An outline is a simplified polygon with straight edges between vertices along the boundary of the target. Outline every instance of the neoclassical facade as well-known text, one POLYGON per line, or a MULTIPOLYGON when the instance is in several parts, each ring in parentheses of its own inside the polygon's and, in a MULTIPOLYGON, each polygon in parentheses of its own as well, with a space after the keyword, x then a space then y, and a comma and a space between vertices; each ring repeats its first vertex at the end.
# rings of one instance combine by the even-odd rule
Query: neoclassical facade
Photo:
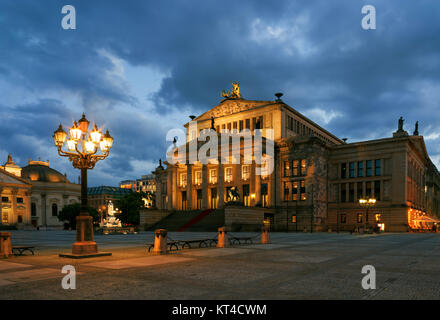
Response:
POLYGON ((211 209, 223 210, 228 202, 239 202, 248 216, 254 207, 259 213, 264 212, 261 220, 279 230, 317 231, 330 229, 339 230, 352 230, 367 223, 374 226, 379 224, 386 231, 406 231, 414 229, 426 228, 438 221, 440 214, 439 173, 427 154, 423 138, 416 129, 412 136, 403 129, 403 119, 399 120, 398 130, 389 138, 350 143, 341 140, 282 101, 279 93, 274 101, 245 100, 240 94, 238 84, 234 84, 233 92, 224 92, 221 103, 185 124, 187 141, 174 149, 164 163, 166 167, 159 165, 154 172, 156 179, 156 203, 159 210, 180 211, 211 209), (206 151, 206 141, 218 141, 217 153, 210 149, 208 162, 195 161, 190 150, 206 151), (370 209, 367 218, 366 210, 359 205, 359 198, 376 198, 376 206, 370 209), (238 138, 239 144, 234 144, 233 139, 248 130, 252 136, 250 149, 243 138, 238 138), (260 147, 265 161, 261 162, 255 156, 255 149, 260 147), (229 153, 222 152, 222 140, 226 136, 229 153), (262 145, 256 133, 261 133, 262 145))
POLYGON ((12 158, 9 154, 7 162, 2 166, 0 166, 0 214, 1 219, 0 223, 3 225, 21 225, 30 224, 31 220, 30 209, 31 204, 30 199, 32 185, 28 180, 21 178, 21 168, 13 162, 12 158))
POLYGON ((0 184, 2 200, 1 204, 2 224, 7 225, 26 225, 54 227, 58 227, 64 224, 57 219, 58 212, 66 205, 80 202, 80 185, 70 182, 66 176, 49 167, 49 162, 39 160, 35 161, 29 160, 27 166, 21 167, 14 163, 10 155, 4 166, 0 167, 0 184))

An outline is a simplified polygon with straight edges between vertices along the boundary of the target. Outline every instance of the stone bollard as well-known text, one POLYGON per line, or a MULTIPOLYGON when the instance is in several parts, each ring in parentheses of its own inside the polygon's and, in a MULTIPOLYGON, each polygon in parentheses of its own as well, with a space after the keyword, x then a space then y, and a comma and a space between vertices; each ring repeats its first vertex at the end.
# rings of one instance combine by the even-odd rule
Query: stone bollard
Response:
POLYGON ((268 226, 264 226, 262 227, 261 244, 268 244, 270 243, 269 232, 269 228, 268 226))
POLYGON ((9 232, 0 232, 0 257, 6 257, 6 258, 10 255, 12 255, 11 237, 11 233, 9 232))
POLYGON ((226 227, 221 227, 219 228, 218 229, 218 238, 217 247, 220 248, 224 248, 229 246, 229 244, 226 227))
POLYGON ((167 230, 163 229, 158 229, 154 231, 155 235, 155 240, 154 245, 153 254, 167 254, 167 230))

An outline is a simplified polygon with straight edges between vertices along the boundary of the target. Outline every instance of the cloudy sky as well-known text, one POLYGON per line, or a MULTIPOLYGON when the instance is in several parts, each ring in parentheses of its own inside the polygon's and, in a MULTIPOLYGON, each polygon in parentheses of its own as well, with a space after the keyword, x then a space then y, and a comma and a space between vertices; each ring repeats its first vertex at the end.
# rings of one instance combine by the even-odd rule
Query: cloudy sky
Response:
POLYGON ((219 103, 221 90, 230 88, 230 80, 240 80, 242 96, 249 99, 274 100, 274 92, 284 92, 283 100, 341 138, 347 137, 349 142, 391 136, 397 127, 397 118, 405 117, 405 129, 412 134, 417 119, 433 162, 440 166, 440 40, 440 2, 436 0, 367 0, 250 1, 148 0, 113 1, 95 0, 1 0, 0 5, 0 162, 5 162, 9 152, 20 165, 26 165, 28 158, 49 159, 52 167, 76 181, 78 174, 66 158, 58 157, 51 136, 60 122, 67 127, 85 111, 89 119, 110 130, 116 141, 109 158, 99 163, 89 175, 89 185, 117 185, 120 180, 137 178, 152 171, 170 143, 165 140, 168 129, 181 128, 191 114, 198 115, 219 103), (362 7, 367 4, 374 5, 377 13, 376 30, 362 30, 362 7), (64 30, 61 26, 63 6, 69 4, 76 8, 76 30, 64 30))

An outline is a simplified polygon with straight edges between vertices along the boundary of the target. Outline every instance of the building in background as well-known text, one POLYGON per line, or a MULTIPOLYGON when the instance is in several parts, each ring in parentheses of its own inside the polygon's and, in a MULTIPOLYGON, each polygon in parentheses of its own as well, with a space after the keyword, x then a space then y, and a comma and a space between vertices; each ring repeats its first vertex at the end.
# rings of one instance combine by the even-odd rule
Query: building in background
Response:
POLYGON ((2 202, 1 201, 2 224, 7 225, 16 225, 18 226, 28 224, 35 226, 59 227, 63 225, 63 222, 59 221, 57 216, 59 211, 67 204, 78 203, 80 200, 80 185, 70 182, 65 175, 49 167, 49 161, 35 161, 29 160, 28 165, 23 168, 13 162, 11 155, 9 155, 8 160, 1 168, 2 202))
POLYGON ((0 166, 0 224, 5 225, 16 225, 19 227, 31 223, 31 197, 30 199, 32 184, 26 179, 21 178, 21 167, 15 164, 10 154, 7 161, 4 166, 0 166))
POLYGON ((34 226, 61 227, 64 223, 58 220, 57 216, 64 206, 71 204, 80 202, 80 184, 73 183, 68 180, 66 174, 62 174, 56 170, 49 167, 49 161, 45 161, 37 160, 38 161, 29 160, 28 165, 22 168, 22 177, 30 181, 32 185, 31 194, 31 224, 34 226))
MULTIPOLYGON (((262 129, 263 142, 273 141, 275 153, 268 161, 273 161, 274 170, 269 172, 252 158, 252 163, 244 164, 244 143, 240 143, 240 164, 233 164, 231 156, 228 163, 188 164, 188 154, 175 165, 165 161, 166 169, 160 165, 154 172, 156 179, 156 201, 158 209, 167 212, 212 209, 225 210, 225 204, 234 200, 232 190, 237 191, 243 207, 230 215, 225 211, 225 225, 270 224, 274 229, 300 231, 353 230, 364 225, 379 226, 386 231, 403 231, 428 229, 439 220, 440 176, 427 153, 423 137, 418 135, 417 124, 413 136, 403 130, 403 118, 399 119, 398 129, 392 137, 353 143, 346 143, 283 102, 279 93, 275 101, 243 100, 236 83, 233 90, 239 94, 223 94, 224 99, 216 106, 185 125, 188 144, 208 129, 215 129, 218 139, 221 134, 237 135, 244 129, 250 130, 253 136, 252 144, 255 148, 255 129, 262 129), (373 198, 377 200, 375 207, 370 209, 367 218, 366 210, 359 205, 360 198, 373 198), (262 175, 256 174, 256 168, 262 169, 262 175), (268 129, 274 136, 268 137, 268 129)), ((217 154, 221 155, 220 142, 217 154)), ((197 144, 198 151, 202 143, 197 144)))
POLYGON ((97 187, 88 187, 88 205, 93 208, 94 208, 100 212, 106 212, 109 201, 116 205, 117 201, 121 199, 124 196, 133 192, 131 189, 107 186, 101 186, 97 187))
POLYGON ((121 188, 134 190, 132 191, 136 192, 142 192, 146 193, 149 192, 154 193, 156 190, 156 182, 153 174, 149 174, 147 175, 143 175, 140 179, 132 180, 125 180, 120 182, 119 187, 121 188))

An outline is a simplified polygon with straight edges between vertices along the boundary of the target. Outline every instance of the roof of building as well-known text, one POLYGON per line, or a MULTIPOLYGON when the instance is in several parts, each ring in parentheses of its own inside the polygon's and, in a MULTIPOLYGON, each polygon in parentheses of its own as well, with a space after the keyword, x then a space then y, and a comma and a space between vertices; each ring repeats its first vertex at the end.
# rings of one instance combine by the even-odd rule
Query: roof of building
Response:
POLYGON ((56 170, 51 168, 47 165, 41 164, 36 164, 29 162, 31 163, 22 168, 22 177, 28 179, 32 181, 47 182, 61 182, 68 183, 70 182, 67 177, 56 170))
POLYGON ((119 196, 123 196, 132 192, 131 189, 115 187, 107 186, 101 186, 97 187, 92 187, 88 188, 88 194, 91 195, 99 195, 103 194, 110 195, 119 196))

